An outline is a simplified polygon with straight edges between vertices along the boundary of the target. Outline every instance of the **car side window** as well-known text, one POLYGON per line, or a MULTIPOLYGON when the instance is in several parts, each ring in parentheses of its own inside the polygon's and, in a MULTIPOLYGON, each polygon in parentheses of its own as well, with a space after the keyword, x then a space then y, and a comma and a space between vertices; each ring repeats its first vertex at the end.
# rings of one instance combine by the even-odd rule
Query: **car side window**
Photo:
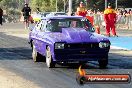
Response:
POLYGON ((92 25, 89 20, 85 19, 81 21, 84 22, 86 30, 90 32, 95 32, 95 30, 93 26, 92 25))
POLYGON ((59 27, 59 21, 57 20, 49 20, 48 22, 47 20, 46 28, 46 32, 61 32, 61 27, 59 27))
POLYGON ((51 20, 48 20, 46 26, 46 32, 53 32, 53 24, 51 20))
POLYGON ((43 21, 41 21, 37 24, 36 25, 36 30, 40 30, 39 31, 41 30, 43 25, 43 21))
POLYGON ((48 29, 45 31, 51 31, 49 32, 53 31, 53 25, 51 23, 47 23, 46 28, 48 29))
POLYGON ((36 30, 39 30, 40 24, 40 22, 38 22, 35 27, 36 30))
POLYGON ((46 31, 46 20, 43 20, 41 26, 41 31, 44 32, 46 31))

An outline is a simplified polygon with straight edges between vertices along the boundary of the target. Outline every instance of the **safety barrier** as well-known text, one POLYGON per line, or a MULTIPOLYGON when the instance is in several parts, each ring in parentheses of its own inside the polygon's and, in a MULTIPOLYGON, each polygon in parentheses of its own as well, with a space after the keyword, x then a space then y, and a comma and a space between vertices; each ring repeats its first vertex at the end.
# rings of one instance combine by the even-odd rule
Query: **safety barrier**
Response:
MULTIPOLYGON (((119 29, 132 29, 132 13, 131 15, 129 14, 124 15, 126 16, 122 15, 117 15, 116 28, 119 29)), ((87 17, 91 22, 94 26, 98 26, 102 28, 103 27, 105 26, 104 17, 103 19, 103 14, 99 13, 100 14, 93 14, 87 15, 87 17)), ((3 16, 3 21, 8 23, 9 21, 9 23, 12 22, 16 22, 23 21, 23 17, 19 15, 20 16, 12 16, 8 15, 10 16, 3 16)))
POLYGON ((20 15, 14 15, 10 14, 12 15, 4 15, 3 18, 3 22, 6 23, 16 23, 20 21, 20 15))
MULTIPOLYGON (((124 15, 117 15, 116 28, 119 29, 132 29, 132 14, 130 15, 131 14, 128 14, 124 15)), ((93 20, 93 22, 94 26, 98 26, 103 27, 105 26, 104 17, 103 19, 103 14, 94 14, 93 17, 94 22, 93 20)))

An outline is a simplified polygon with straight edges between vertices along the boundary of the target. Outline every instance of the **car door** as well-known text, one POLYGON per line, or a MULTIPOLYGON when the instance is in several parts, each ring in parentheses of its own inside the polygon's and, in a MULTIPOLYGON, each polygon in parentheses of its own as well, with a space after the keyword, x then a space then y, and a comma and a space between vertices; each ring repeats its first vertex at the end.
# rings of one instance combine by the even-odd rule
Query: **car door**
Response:
POLYGON ((46 20, 42 20, 38 25, 36 29, 36 37, 38 37, 34 40, 35 42, 34 41, 36 48, 36 49, 40 54, 45 55, 46 47, 46 43, 47 45, 45 38, 46 40, 45 35, 46 31, 45 33, 46 27, 47 20, 46 22, 46 20))
POLYGON ((36 50, 40 53, 40 46, 41 48, 40 40, 41 42, 40 30, 42 25, 42 21, 40 22, 37 24, 36 24, 35 28, 32 33, 33 33, 34 37, 33 38, 33 43, 35 46, 36 50))
POLYGON ((38 51, 40 54, 45 55, 46 45, 45 39, 45 35, 46 21, 44 20, 42 20, 39 25, 40 26, 37 31, 38 31, 37 38, 38 36, 37 42, 36 40, 38 51))

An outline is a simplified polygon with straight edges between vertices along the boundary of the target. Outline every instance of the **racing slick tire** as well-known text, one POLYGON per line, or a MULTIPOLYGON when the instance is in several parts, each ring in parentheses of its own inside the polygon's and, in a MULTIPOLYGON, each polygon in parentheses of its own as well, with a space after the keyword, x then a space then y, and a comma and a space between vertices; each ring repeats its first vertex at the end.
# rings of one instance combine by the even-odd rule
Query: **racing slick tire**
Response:
POLYGON ((47 46, 46 51, 46 63, 48 68, 52 68, 55 67, 55 62, 53 62, 52 54, 51 53, 50 48, 51 47, 47 46))
POLYGON ((99 66, 101 69, 105 69, 107 67, 108 63, 108 58, 106 59, 100 60, 98 61, 99 65, 99 66))
POLYGON ((42 60, 42 55, 39 54, 36 50, 34 44, 32 47, 32 57, 34 62, 41 62, 42 60))

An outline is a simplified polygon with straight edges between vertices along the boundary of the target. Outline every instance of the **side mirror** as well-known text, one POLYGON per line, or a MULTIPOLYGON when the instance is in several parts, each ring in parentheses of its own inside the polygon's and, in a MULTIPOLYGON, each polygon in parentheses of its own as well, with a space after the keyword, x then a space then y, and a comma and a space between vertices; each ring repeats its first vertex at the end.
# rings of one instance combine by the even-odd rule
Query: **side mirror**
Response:
POLYGON ((34 28, 34 26, 30 26, 29 29, 31 32, 34 28))

